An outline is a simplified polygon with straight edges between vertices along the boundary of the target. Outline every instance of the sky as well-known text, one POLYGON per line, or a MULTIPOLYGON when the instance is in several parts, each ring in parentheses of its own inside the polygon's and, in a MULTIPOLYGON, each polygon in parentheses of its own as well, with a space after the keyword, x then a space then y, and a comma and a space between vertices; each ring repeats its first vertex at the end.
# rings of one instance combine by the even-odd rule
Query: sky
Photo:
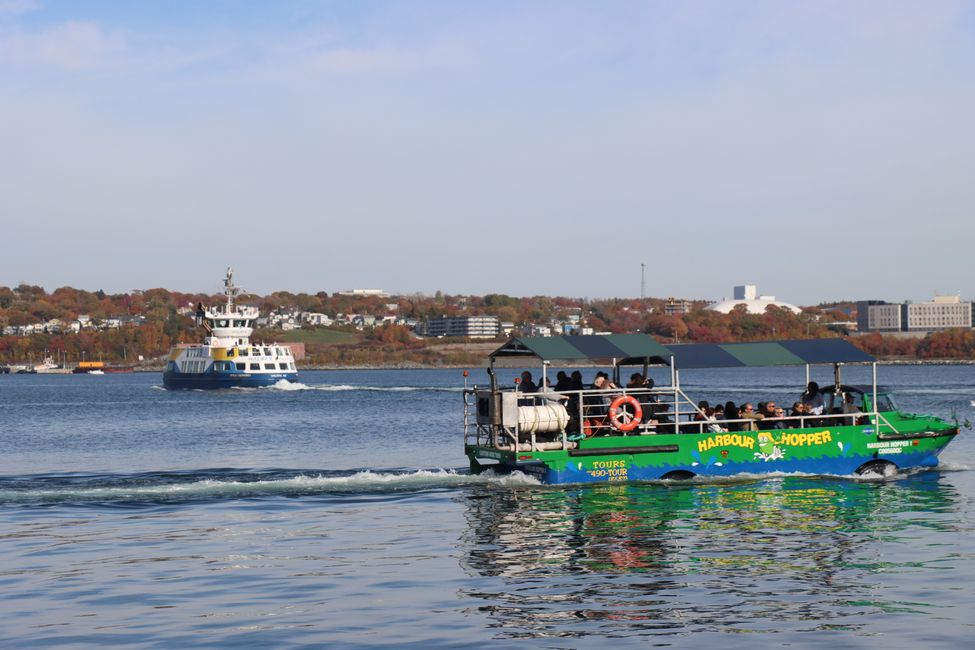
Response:
POLYGON ((719 300, 746 283, 795 305, 847 299, 925 300, 937 293, 975 297, 975 3, 968 1, 530 1, 101 1, 0 0, 0 285, 31 284, 118 292, 148 288, 216 292, 227 265, 245 290, 257 293, 382 288, 387 292, 639 297, 643 264, 647 296, 719 300))

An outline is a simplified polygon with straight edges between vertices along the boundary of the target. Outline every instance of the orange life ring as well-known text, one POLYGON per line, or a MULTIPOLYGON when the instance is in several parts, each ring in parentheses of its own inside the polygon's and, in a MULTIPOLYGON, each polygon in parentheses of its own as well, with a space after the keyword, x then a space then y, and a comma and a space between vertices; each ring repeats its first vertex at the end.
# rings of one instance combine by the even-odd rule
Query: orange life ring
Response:
POLYGON ((627 432, 636 428, 639 424, 642 418, 642 408, 638 400, 634 397, 630 395, 623 395, 618 397, 611 403, 609 411, 609 419, 612 427, 622 432, 627 432), (620 408, 625 404, 629 405, 634 411, 632 416, 620 408))

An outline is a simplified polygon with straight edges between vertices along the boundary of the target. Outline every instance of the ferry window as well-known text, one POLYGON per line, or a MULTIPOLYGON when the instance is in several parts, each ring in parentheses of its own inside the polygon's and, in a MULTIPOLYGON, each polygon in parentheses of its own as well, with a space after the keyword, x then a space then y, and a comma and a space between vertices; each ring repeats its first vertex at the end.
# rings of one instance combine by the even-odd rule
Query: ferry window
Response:
POLYGON ((251 363, 250 366, 250 370, 254 371, 256 370, 260 370, 260 364, 258 363, 251 363))
POLYGON ((291 371, 296 371, 294 363, 290 363, 289 366, 291 371))
POLYGON ((878 393, 877 398, 877 412, 897 411, 897 408, 891 395, 887 394, 878 393))
POLYGON ((286 363, 279 363, 279 369, 282 370, 288 370, 288 364, 286 363))
POLYGON ((248 348, 241 348, 239 351, 239 356, 245 357, 250 355, 248 354, 250 353, 248 348))
POLYGON ((234 326, 237 327, 244 327, 245 320, 235 320, 234 322, 234 326))
POLYGON ((243 371, 247 368, 245 363, 237 363, 236 362, 235 367, 237 371, 243 371))
POLYGON ((265 369, 268 370, 273 370, 275 369, 275 365, 272 363, 266 363, 265 365, 265 369))
POLYGON ((175 372, 177 371, 177 367, 175 362, 170 360, 167 364, 167 372, 175 372))
POLYGON ((226 319, 222 319, 218 321, 218 326, 221 327, 226 327, 228 326, 228 322, 226 319))

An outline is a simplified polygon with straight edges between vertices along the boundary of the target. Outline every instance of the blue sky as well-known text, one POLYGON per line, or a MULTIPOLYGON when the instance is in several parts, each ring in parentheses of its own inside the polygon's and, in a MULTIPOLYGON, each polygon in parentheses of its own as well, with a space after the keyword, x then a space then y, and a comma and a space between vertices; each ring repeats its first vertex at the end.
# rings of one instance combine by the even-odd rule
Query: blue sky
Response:
POLYGON ((798 305, 843 298, 926 299, 936 292, 975 297, 971 249, 975 236, 975 3, 967 2, 322 2, 67 2, 0 0, 0 285, 33 284, 119 291, 160 286, 180 290, 215 290, 227 264, 247 290, 333 291, 378 286, 391 292, 507 293, 515 295, 639 296, 641 261, 647 264, 647 295, 719 299, 743 282, 798 305))

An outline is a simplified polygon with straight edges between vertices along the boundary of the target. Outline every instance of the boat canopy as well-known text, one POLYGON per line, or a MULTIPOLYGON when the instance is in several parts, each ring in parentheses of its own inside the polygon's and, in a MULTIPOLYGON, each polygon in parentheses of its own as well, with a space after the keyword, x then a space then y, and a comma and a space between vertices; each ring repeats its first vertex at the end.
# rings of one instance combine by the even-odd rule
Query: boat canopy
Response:
POLYGON ((669 365, 672 354, 669 349, 643 334, 612 334, 604 335, 538 337, 517 337, 510 340, 490 355, 491 360, 508 357, 537 358, 543 361, 614 361, 618 365, 630 365, 648 363, 669 365))
POLYGON ((868 363, 876 360, 872 357, 844 339, 791 340, 744 343, 675 345, 667 346, 674 356, 676 367, 682 369, 790 365, 816 365, 846 363, 868 363))
POLYGON ((490 355, 490 359, 518 357, 540 359, 544 361, 615 361, 615 365, 633 365, 646 363, 668 365, 673 357, 675 368, 682 369, 789 365, 809 365, 874 362, 874 358, 843 339, 825 339, 770 341, 747 343, 661 345, 648 336, 640 334, 602 335, 551 337, 517 337, 510 340, 490 355))

